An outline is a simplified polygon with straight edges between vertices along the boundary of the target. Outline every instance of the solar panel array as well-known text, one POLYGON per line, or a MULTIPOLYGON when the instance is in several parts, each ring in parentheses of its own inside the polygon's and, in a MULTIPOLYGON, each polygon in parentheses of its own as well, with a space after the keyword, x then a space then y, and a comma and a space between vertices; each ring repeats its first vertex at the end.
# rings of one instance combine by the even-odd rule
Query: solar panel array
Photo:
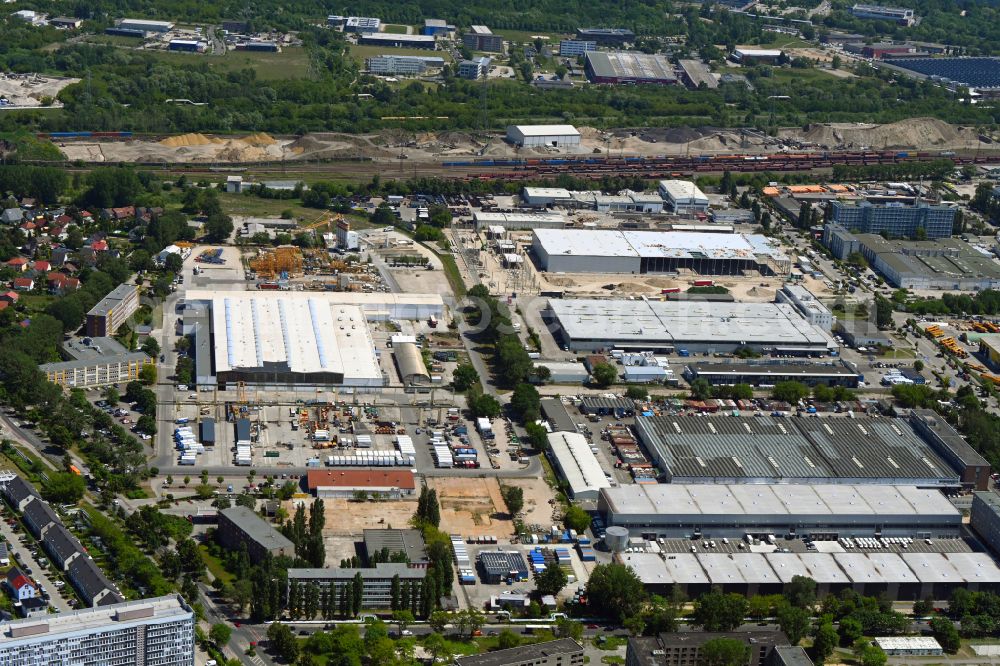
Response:
POLYGON ((967 58, 914 58, 892 59, 891 64, 926 76, 945 79, 970 87, 979 89, 994 88, 1000 88, 1000 58, 976 57, 967 58))

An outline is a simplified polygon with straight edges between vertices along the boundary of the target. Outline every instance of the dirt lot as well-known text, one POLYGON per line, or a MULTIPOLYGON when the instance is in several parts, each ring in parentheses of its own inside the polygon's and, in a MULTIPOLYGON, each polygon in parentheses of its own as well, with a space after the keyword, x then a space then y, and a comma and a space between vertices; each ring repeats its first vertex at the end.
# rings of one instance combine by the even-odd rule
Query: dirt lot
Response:
MULTIPOLYGON (((42 97, 55 98, 60 91, 67 86, 80 81, 80 79, 51 77, 34 74, 7 74, 0 76, 0 96, 5 97, 13 107, 40 107, 42 97)), ((63 103, 56 101, 49 106, 56 107, 61 107, 63 103)))
POLYGON ((524 491, 524 499, 523 520, 526 525, 538 525, 547 526, 553 524, 553 505, 548 504, 550 500, 554 499, 554 494, 552 490, 544 480, 540 478, 530 479, 508 479, 504 481, 504 485, 519 487, 524 491))
MULTIPOLYGON (((876 149, 973 149, 991 147, 980 143, 975 128, 963 128, 926 117, 887 125, 846 124, 818 124, 781 129, 777 139, 725 128, 641 128, 606 131, 580 126, 581 140, 580 146, 518 149, 506 143, 500 135, 460 131, 414 132, 398 129, 367 135, 320 133, 294 138, 274 138, 262 133, 236 139, 192 134, 170 137, 159 142, 147 141, 68 142, 59 146, 68 159, 95 162, 118 161, 253 163, 263 161, 365 157, 384 162, 397 162, 401 155, 414 162, 433 162, 461 157, 540 157, 551 155, 609 153, 615 155, 667 155, 757 153, 812 146, 833 149, 852 149, 866 146, 876 149)), ((0 94, 8 83, 14 92, 21 91, 21 82, 0 79, 0 94)))
POLYGON ((427 478, 427 485, 436 490, 441 508, 441 526, 446 532, 468 536, 495 536, 501 539, 509 539, 513 534, 513 522, 508 519, 498 483, 495 478, 484 479, 478 478, 427 478))
POLYGON ((324 510, 326 521, 325 533, 334 536, 355 536, 360 537, 364 529, 397 528, 405 528, 409 526, 409 521, 416 510, 417 504, 416 500, 397 500, 374 503, 361 503, 340 499, 324 499, 324 510))

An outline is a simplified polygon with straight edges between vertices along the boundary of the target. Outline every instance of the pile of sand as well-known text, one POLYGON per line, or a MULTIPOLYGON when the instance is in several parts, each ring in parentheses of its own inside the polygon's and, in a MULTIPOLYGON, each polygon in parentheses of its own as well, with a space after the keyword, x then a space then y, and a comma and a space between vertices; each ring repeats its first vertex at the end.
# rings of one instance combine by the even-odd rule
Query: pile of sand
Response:
POLYGON ((216 154, 215 159, 232 162, 248 162, 257 161, 265 159, 268 155, 265 149, 257 145, 248 144, 245 140, 229 140, 216 154))
POLYGON ((780 134, 787 136, 796 136, 802 140, 824 146, 868 147, 872 149, 913 148, 925 148, 931 146, 948 146, 968 140, 959 129, 938 119, 928 118, 915 118, 886 125, 864 124, 810 124, 804 131, 786 130, 780 134))
POLYGON ((219 143, 224 143, 221 139, 204 135, 199 133, 191 133, 187 134, 169 137, 158 142, 162 145, 169 147, 202 146, 219 143))
POLYGON ((267 133, 255 133, 241 139, 246 144, 254 146, 267 146, 276 144, 278 142, 267 133))

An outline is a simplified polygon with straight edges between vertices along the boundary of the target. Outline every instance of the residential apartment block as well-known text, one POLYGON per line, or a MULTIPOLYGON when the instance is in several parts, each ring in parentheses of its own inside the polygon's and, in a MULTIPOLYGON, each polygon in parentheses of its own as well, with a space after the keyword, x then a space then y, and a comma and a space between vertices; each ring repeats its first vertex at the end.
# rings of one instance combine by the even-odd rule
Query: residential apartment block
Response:
POLYGON ((118 329, 139 307, 138 291, 136 285, 123 283, 109 293, 87 313, 86 328, 87 336, 113 336, 118 329))
POLYGON ((0 664, 15 664, 19 666, 51 666, 55 664, 72 664, 76 666, 101 666, 111 664, 135 666, 194 666, 194 613, 179 594, 157 598, 128 602, 97 608, 53 614, 6 623, 0 629, 0 664))

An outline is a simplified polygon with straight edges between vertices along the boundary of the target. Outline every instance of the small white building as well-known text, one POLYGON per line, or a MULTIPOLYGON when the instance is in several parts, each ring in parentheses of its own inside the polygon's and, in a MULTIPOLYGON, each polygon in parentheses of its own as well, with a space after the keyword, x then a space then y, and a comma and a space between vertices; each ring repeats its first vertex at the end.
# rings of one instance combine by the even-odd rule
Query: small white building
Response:
POLYGON ((826 306, 816 299, 815 295, 803 286, 797 285, 786 285, 776 294, 776 303, 790 303, 805 317, 808 322, 817 326, 826 331, 832 331, 834 320, 832 313, 826 306))
POLYGON ((527 187, 522 188, 521 198, 522 203, 528 206, 536 207, 559 206, 572 205, 575 201, 571 193, 567 190, 563 188, 527 187))
POLYGON ((683 214, 704 213, 708 211, 709 199, 692 181, 672 180, 660 180, 658 191, 668 206, 674 213, 683 214))
POLYGON ((243 177, 238 175, 232 175, 227 177, 226 184, 226 193, 242 193, 244 186, 243 177))
POLYGON ((512 144, 524 147, 551 147, 580 146, 581 136, 578 130, 572 125, 512 125, 507 128, 507 141, 512 144))
POLYGON ((938 656, 943 655, 943 648, 934 637, 903 637, 895 636, 874 638, 874 643, 888 656, 938 656))

